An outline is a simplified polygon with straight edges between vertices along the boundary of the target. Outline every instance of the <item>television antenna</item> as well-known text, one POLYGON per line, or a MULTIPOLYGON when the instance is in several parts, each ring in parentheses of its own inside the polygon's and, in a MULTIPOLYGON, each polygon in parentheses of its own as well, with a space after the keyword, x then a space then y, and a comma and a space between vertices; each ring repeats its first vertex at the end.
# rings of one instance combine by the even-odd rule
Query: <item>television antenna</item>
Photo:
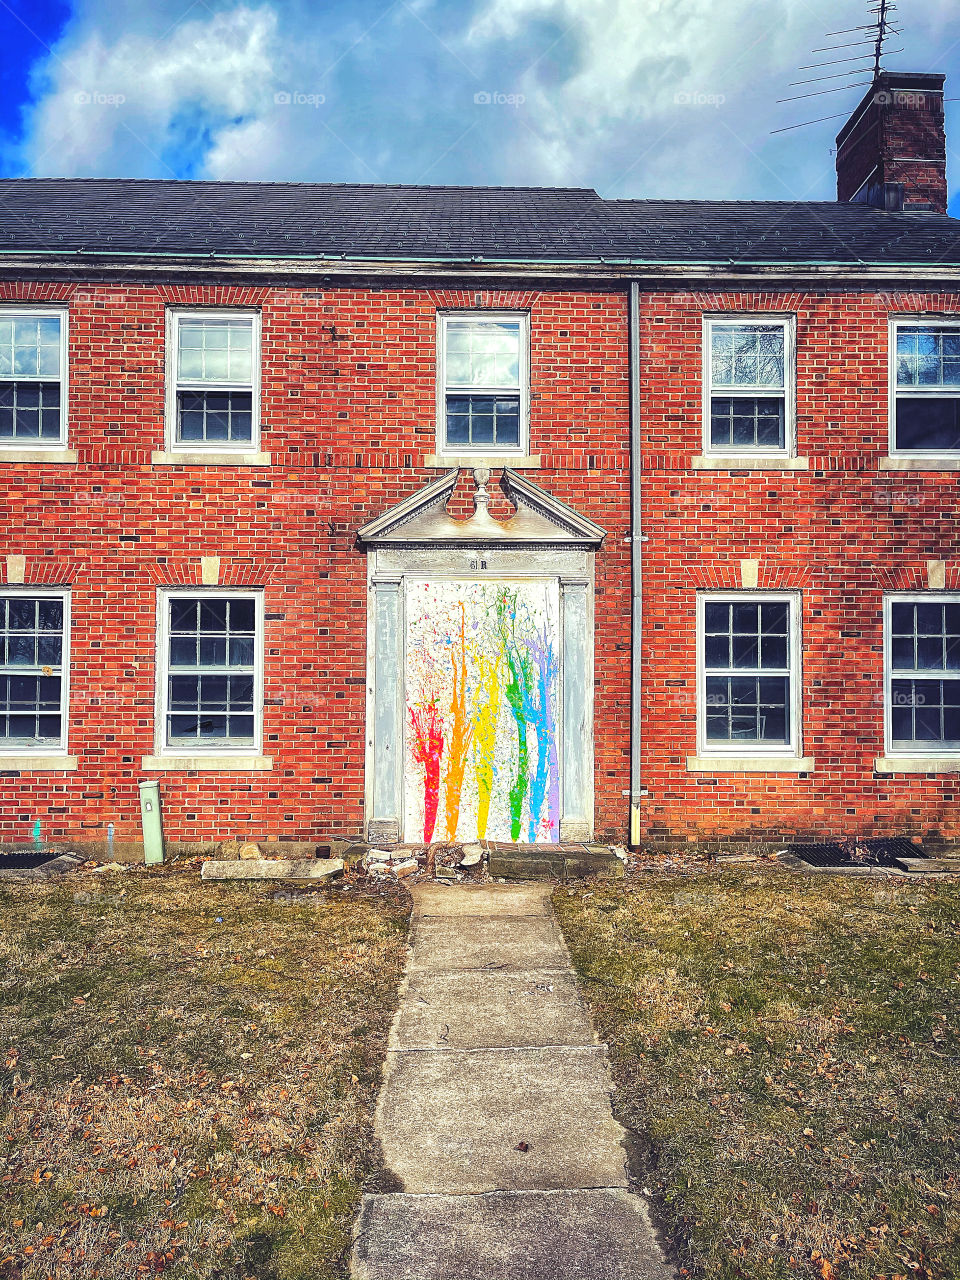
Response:
MULTIPOLYGON (((902 48, 890 50, 887 46, 891 40, 903 34, 895 16, 898 7, 895 0, 876 0, 868 6, 872 21, 849 28, 826 32, 825 40, 833 42, 812 50, 814 55, 840 53, 840 57, 821 60, 802 65, 798 70, 812 70, 825 73, 791 83, 787 87, 804 88, 840 79, 847 81, 837 86, 817 88, 777 100, 780 104, 845 92, 848 88, 869 87, 883 71, 883 59, 887 54, 902 52, 902 48), (843 66, 844 70, 834 73, 825 70, 834 66, 843 66), (849 79, 870 74, 870 79, 849 79), (846 52, 856 49, 857 53, 846 52)), ((784 132, 847 115, 843 112, 772 130, 772 134, 784 132)))

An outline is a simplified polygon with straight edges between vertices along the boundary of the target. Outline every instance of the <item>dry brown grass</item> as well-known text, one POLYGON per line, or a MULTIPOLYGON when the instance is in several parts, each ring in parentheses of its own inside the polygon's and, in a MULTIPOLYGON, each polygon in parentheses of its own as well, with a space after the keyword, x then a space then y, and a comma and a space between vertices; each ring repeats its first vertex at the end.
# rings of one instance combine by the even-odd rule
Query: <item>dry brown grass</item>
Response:
POLYGON ((960 1185, 957 1165, 960 1076, 957 1015, 960 1010, 960 885, 955 881, 856 880, 773 871, 760 874, 729 872, 682 879, 650 875, 631 884, 557 891, 556 904, 601 1035, 610 1041, 621 1118, 650 1144, 650 1163, 643 1176, 659 1201, 662 1218, 677 1243, 681 1274, 722 1280, 907 1280, 908 1276, 953 1280, 960 1276, 960 1185))
POLYGON ((168 1276, 302 1280, 339 1275, 360 1185, 376 1165, 368 1125, 405 952, 406 906, 399 898, 332 891, 277 892, 274 886, 203 885, 195 869, 76 876, 50 883, 0 884, 0 1049, 7 1051, 2 1079, 0 1275, 21 1278, 168 1276))

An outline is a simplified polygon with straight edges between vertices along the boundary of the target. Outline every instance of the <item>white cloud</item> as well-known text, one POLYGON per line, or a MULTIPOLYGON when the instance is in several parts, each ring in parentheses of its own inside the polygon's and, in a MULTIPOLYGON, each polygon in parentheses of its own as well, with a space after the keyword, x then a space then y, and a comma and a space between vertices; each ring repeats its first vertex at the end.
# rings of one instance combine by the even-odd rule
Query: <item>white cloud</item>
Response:
POLYGON ((276 15, 270 8, 240 8, 182 22, 163 32, 127 30, 110 37, 106 23, 80 35, 70 31, 44 68, 46 86, 30 121, 27 149, 32 171, 39 174, 82 175, 168 176, 162 158, 167 148, 204 152, 225 144, 226 135, 235 134, 246 117, 257 115, 272 105, 278 60, 276 15))
MULTIPOLYGON (((529 59, 515 63, 514 80, 503 88, 525 95, 527 131, 513 157, 513 166, 538 176, 533 180, 597 185, 607 195, 695 196, 777 198, 831 198, 833 190, 832 140, 843 119, 824 121, 806 130, 771 136, 771 129, 850 110, 856 101, 857 89, 777 106, 777 99, 846 83, 843 79, 794 88, 789 83, 844 68, 800 71, 801 65, 840 55, 812 54, 827 32, 865 22, 863 0, 842 0, 816 5, 804 0, 529 0, 482 0, 464 40, 475 56, 528 44, 529 59)), ((909 20, 912 70, 938 70, 949 49, 947 16, 954 0, 933 0, 909 20)), ((855 63, 849 80, 865 80, 855 63)), ((902 56, 889 65, 905 66, 902 56)))

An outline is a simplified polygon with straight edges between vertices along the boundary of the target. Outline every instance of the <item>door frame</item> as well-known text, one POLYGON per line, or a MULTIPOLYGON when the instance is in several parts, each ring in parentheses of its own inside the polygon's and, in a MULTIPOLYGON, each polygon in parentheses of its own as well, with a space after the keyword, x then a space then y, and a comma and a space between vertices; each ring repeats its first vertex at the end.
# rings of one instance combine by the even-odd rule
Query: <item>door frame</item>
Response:
POLYGON ((560 841, 591 841, 594 822, 594 550, 526 544, 521 547, 379 546, 368 549, 367 682, 365 733, 365 835, 371 843, 398 844, 404 832, 403 770, 406 735, 406 690, 405 667, 407 578, 437 578, 476 580, 536 579, 557 581, 560 606, 559 631, 561 665, 558 714, 558 744, 561 802, 560 841))

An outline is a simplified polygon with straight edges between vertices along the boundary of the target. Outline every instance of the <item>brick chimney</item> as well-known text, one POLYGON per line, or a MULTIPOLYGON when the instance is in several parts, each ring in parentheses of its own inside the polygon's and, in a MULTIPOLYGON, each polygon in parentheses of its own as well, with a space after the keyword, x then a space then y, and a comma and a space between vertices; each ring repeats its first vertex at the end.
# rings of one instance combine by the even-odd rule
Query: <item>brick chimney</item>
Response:
POLYGON ((924 210, 947 213, 946 156, 944 120, 944 75, 882 71, 875 76, 875 81, 837 137, 838 199, 842 202, 861 202, 890 210, 924 210))

